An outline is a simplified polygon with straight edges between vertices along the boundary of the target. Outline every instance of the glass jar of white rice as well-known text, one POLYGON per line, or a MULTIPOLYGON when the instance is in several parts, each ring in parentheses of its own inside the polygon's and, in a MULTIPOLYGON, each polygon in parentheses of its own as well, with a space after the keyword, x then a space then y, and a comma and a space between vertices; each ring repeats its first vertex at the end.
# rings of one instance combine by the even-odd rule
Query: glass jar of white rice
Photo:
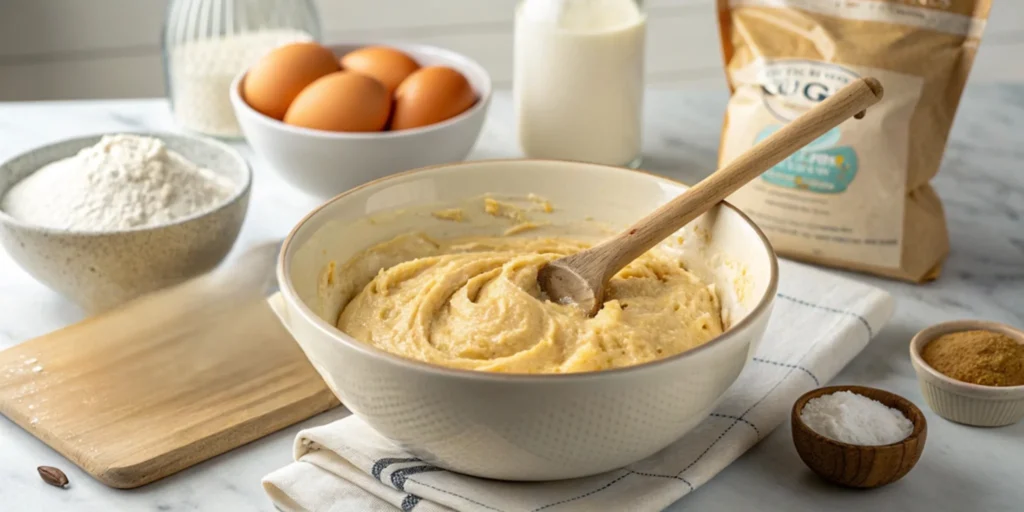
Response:
POLYGON ((273 48, 296 41, 317 41, 320 37, 320 24, 313 0, 173 0, 169 3, 162 40, 166 87, 174 119, 185 130, 228 139, 241 137, 229 98, 229 89, 233 79, 273 48))

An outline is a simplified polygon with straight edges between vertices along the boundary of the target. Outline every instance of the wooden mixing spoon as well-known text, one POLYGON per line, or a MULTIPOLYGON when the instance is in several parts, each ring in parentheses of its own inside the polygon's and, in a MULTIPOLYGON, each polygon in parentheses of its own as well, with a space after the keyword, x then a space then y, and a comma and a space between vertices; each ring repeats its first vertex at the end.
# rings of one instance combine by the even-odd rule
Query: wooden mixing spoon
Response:
POLYGON ((754 146, 731 162, 622 232, 589 249, 552 261, 540 269, 537 281, 550 300, 564 304, 575 303, 591 316, 602 307, 607 281, 629 263, 761 174, 852 116, 858 118, 863 117, 865 109, 877 103, 883 95, 883 88, 876 78, 862 78, 853 82, 754 146))

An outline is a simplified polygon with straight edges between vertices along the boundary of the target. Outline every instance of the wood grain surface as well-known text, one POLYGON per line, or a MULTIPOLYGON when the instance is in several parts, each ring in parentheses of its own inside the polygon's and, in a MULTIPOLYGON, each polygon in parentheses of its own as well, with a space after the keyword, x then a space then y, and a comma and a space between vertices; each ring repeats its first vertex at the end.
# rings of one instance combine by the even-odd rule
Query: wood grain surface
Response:
POLYGON ((282 327, 260 291, 261 283, 236 276, 211 276, 145 298, 125 308, 90 319, 0 352, 0 412, 105 484, 119 489, 141 486, 334 407, 338 403, 289 334, 282 327))
POLYGON ((810 469, 826 480, 847 487, 867 489, 888 485, 904 477, 916 464, 922 455, 927 435, 927 422, 922 412, 909 400, 889 392, 874 388, 858 386, 833 386, 816 389, 800 397, 793 406, 791 417, 793 441, 800 457, 810 469), (879 446, 858 446, 831 440, 811 430, 800 418, 801 411, 809 400, 840 391, 850 391, 878 401, 903 413, 915 426, 908 438, 894 444, 879 446))

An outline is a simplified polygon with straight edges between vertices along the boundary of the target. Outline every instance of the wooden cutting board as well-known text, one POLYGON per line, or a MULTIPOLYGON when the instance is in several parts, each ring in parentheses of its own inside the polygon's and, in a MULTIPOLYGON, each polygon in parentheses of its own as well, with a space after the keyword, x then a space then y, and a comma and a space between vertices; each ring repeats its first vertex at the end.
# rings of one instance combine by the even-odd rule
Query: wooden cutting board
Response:
POLYGON ((149 483, 336 406, 338 402, 308 362, 300 348, 280 324, 254 280, 239 280, 237 274, 214 282, 198 280, 146 298, 125 309, 98 316, 0 352, 0 412, 108 486, 130 489, 149 483))

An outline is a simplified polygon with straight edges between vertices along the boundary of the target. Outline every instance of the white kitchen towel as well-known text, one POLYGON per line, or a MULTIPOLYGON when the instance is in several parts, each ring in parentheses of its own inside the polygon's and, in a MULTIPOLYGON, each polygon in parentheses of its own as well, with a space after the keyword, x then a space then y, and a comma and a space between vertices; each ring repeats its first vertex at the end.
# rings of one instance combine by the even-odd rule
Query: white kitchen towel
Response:
POLYGON ((266 476, 262 485, 277 507, 286 512, 384 511, 411 510, 426 512, 446 510, 503 512, 540 511, 628 510, 633 511, 660 510, 702 485, 786 420, 795 398, 808 390, 824 385, 858 354, 889 319, 893 310, 892 297, 882 290, 794 262, 780 261, 781 278, 773 315, 759 350, 712 414, 690 433, 654 456, 620 469, 590 477, 563 481, 532 483, 514 483, 474 478, 433 467, 396 448, 358 418, 351 417, 300 432, 295 443, 293 463, 266 476))

